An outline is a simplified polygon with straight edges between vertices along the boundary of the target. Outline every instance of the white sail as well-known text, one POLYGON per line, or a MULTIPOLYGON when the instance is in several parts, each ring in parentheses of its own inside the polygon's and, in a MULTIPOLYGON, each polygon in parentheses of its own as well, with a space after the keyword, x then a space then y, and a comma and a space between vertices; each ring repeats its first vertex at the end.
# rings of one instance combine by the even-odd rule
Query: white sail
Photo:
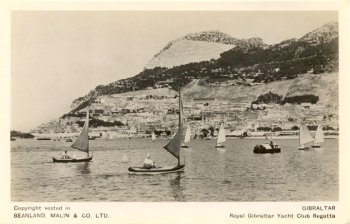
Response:
POLYGON ((153 131, 152 133, 152 141, 155 141, 156 139, 155 133, 153 131))
POLYGON ((319 143, 324 142, 324 137, 323 130, 321 125, 319 125, 316 132, 315 139, 315 143, 319 143))
POLYGON ((185 136, 184 141, 184 143, 188 143, 190 140, 191 134, 191 130, 189 125, 188 125, 185 136))
POLYGON ((86 120, 83 127, 82 131, 78 137, 72 145, 71 147, 88 153, 89 151, 89 142, 88 137, 89 119, 89 111, 87 111, 86 118, 86 120))
POLYGON ((221 124, 219 131, 217 140, 217 144, 218 144, 222 143, 226 141, 224 126, 222 125, 221 124))
POLYGON ((300 125, 299 136, 299 141, 300 145, 303 145, 311 142, 314 141, 314 140, 307 127, 305 126, 307 125, 300 125))

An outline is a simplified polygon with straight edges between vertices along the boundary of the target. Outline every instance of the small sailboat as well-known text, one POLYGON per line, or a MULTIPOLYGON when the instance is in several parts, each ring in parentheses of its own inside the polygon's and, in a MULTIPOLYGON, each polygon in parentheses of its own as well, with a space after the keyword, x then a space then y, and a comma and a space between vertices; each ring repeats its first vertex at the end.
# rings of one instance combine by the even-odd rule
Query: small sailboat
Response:
POLYGON ((180 89, 179 92, 179 127, 176 134, 164 148, 165 149, 174 156, 178 160, 178 164, 175 166, 157 167, 153 168, 137 167, 130 167, 128 168, 129 174, 142 174, 147 175, 160 174, 169 173, 180 172, 184 170, 185 164, 181 165, 180 160, 180 151, 182 142, 183 122, 182 113, 183 115, 182 103, 180 89))
POLYGON ((310 133, 306 125, 300 125, 299 130, 299 142, 300 146, 297 148, 300 150, 305 150, 309 149, 309 147, 305 145, 307 144, 313 141, 314 141, 314 139, 310 133))
POLYGON ((156 140, 156 136, 154 132, 152 132, 152 137, 151 135, 152 141, 154 141, 156 140))
POLYGON ((89 111, 87 111, 86 120, 83 127, 82 131, 78 137, 75 141, 71 146, 71 147, 87 153, 87 156, 84 158, 78 158, 70 157, 66 155, 62 158, 59 158, 53 157, 53 162, 67 163, 72 162, 84 162, 89 161, 91 160, 93 156, 91 155, 90 157, 89 152, 89 138, 88 134, 89 120, 89 111))
POLYGON ((188 143, 190 141, 191 135, 191 129, 189 125, 188 124, 187 128, 183 144, 182 144, 181 148, 189 148, 189 146, 185 144, 188 143))
POLYGON ((225 133, 224 126, 222 123, 219 130, 217 141, 217 143, 215 147, 216 148, 225 148, 225 146, 221 143, 223 143, 227 140, 226 139, 225 133))
POLYGON ((321 125, 319 125, 316 132, 314 144, 313 143, 312 148, 321 148, 321 147, 320 143, 324 142, 324 138, 323 129, 321 125))

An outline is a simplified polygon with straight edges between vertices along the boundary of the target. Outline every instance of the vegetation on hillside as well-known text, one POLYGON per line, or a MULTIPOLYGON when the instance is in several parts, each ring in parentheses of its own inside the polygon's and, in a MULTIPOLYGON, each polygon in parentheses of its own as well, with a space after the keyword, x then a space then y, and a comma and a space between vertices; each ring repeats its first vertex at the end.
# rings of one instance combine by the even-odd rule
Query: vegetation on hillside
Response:
POLYGON ((22 138, 34 138, 34 136, 32 134, 28 133, 21 132, 13 130, 10 132, 11 139, 12 138, 17 138, 15 137, 22 138))
POLYGON ((265 104, 274 103, 278 104, 281 103, 283 96, 273 93, 270 91, 269 92, 263 95, 261 95, 256 99, 258 100, 253 101, 252 104, 256 104, 263 103, 265 104))
MULTIPOLYGON (((76 107, 71 112, 71 114, 86 107, 92 103, 98 96, 115 94, 151 88, 169 87, 175 90, 188 84, 194 79, 201 79, 201 85, 210 85, 223 82, 232 81, 232 85, 253 85, 257 83, 267 83, 280 80, 293 79, 302 74, 311 73, 318 74, 338 71, 338 37, 316 44, 314 42, 310 43, 302 38, 298 40, 295 39, 284 41, 278 44, 269 46, 261 45, 241 45, 234 48, 221 54, 220 58, 216 60, 206 61, 182 65, 169 68, 156 67, 151 69, 146 69, 133 77, 97 87, 86 96, 75 101, 76 107)), ((319 97, 310 95, 308 96, 292 97, 284 99, 283 103, 298 103, 307 102, 316 103, 319 97)), ((281 102, 281 97, 271 94, 258 98, 256 102, 281 102)))

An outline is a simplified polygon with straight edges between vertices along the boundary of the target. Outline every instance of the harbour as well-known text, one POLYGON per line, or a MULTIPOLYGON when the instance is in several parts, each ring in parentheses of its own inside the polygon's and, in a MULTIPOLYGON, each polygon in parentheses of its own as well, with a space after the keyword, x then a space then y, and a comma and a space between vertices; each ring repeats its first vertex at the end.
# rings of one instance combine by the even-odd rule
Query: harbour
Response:
POLYGON ((108 140, 98 139, 89 142, 94 156, 92 162, 72 163, 52 163, 52 157, 60 154, 66 148, 69 154, 78 153, 69 148, 71 143, 63 141, 38 141, 31 139, 19 139, 11 143, 11 195, 12 201, 45 201, 49 202, 64 201, 85 201, 156 202, 169 201, 210 202, 227 201, 231 202, 240 201, 333 201, 338 200, 338 165, 339 161, 338 139, 326 139, 322 144, 322 148, 305 151, 297 149, 299 143, 297 139, 279 139, 274 141, 282 148, 281 153, 273 154, 253 154, 254 145, 265 143, 266 139, 227 139, 225 143, 226 150, 222 152, 215 149, 216 140, 191 140, 188 144, 191 149, 181 149, 181 160, 186 164, 184 172, 155 175, 136 176, 128 174, 128 166, 141 166, 145 157, 148 152, 157 165, 161 166, 176 163, 171 155, 162 148, 170 140, 166 139, 159 139, 155 141, 145 138, 119 139, 108 140))

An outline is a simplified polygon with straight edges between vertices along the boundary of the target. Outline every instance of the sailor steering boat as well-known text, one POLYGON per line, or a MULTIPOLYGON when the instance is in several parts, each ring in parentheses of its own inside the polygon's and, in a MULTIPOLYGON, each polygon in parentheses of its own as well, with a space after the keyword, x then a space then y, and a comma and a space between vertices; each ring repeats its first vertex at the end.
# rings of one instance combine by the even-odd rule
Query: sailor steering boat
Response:
POLYGON ((179 127, 177 132, 173 138, 170 141, 164 148, 165 149, 174 156, 178 160, 178 164, 176 166, 156 167, 130 167, 128 168, 129 174, 136 174, 147 175, 162 174, 167 173, 182 172, 184 169, 185 165, 180 163, 180 153, 181 145, 183 141, 182 135, 183 131, 183 110, 180 89, 179 90, 179 127))
POLYGON ((71 146, 71 147, 87 153, 86 157, 84 158, 74 158, 67 155, 66 150, 65 153, 62 157, 58 158, 57 157, 53 157, 53 162, 64 163, 86 162, 90 161, 94 157, 91 155, 90 157, 89 152, 89 138, 88 134, 89 120, 89 110, 87 110, 86 119, 82 130, 79 136, 71 146))

